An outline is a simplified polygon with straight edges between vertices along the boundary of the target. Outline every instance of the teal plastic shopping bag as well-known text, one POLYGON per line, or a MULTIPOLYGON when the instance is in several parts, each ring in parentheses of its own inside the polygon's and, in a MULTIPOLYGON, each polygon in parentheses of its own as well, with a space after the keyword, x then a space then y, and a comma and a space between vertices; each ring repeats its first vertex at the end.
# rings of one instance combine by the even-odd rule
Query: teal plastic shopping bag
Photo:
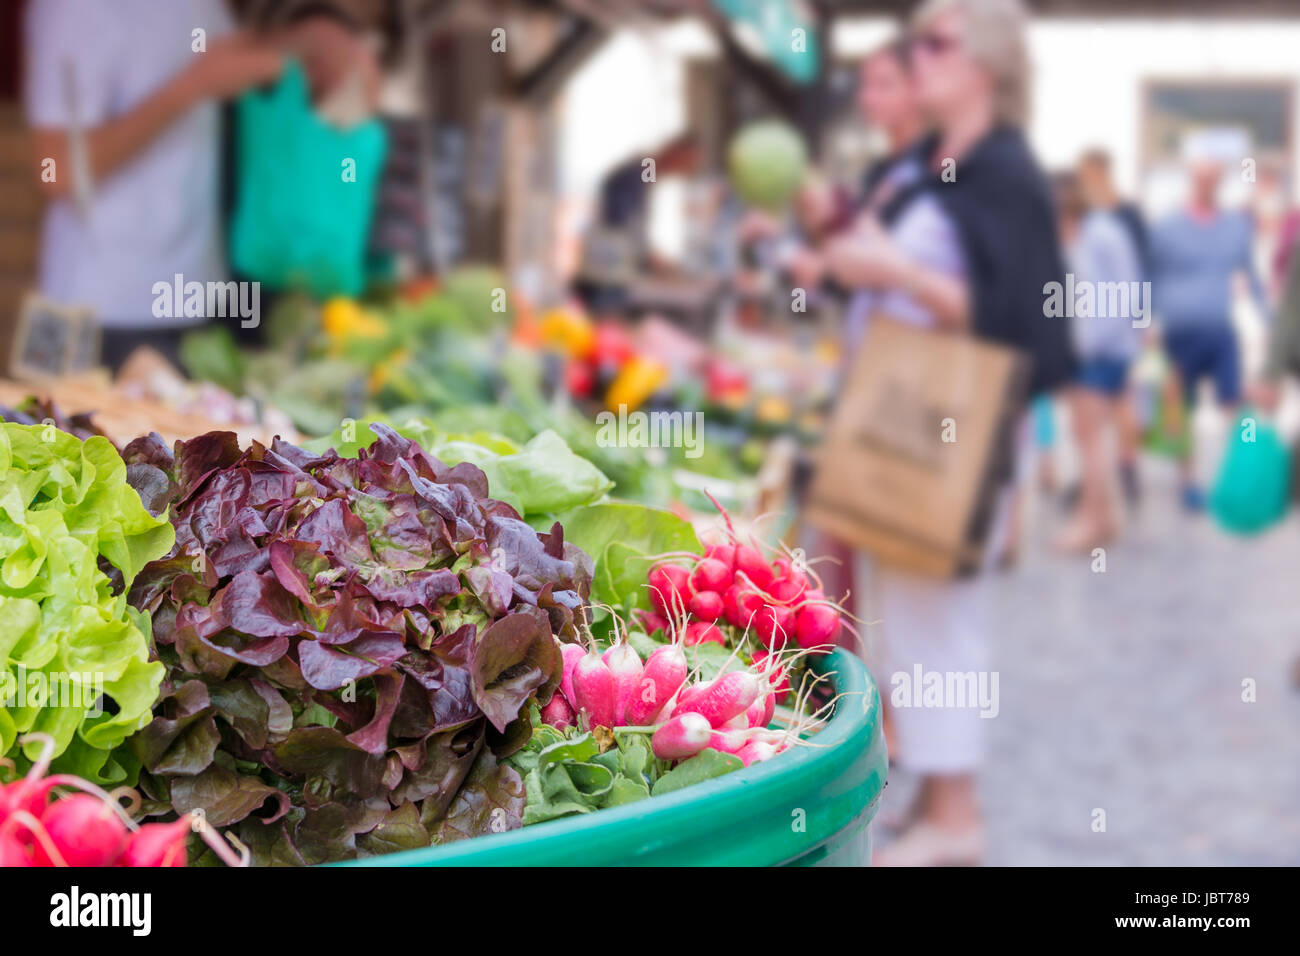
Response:
POLYGON ((236 111, 237 144, 236 199, 230 239, 231 261, 236 271, 273 289, 303 289, 319 297, 360 294, 365 283, 365 255, 377 188, 387 150, 387 134, 380 121, 372 119, 345 130, 324 122, 312 108, 305 75, 297 61, 289 61, 279 82, 269 91, 254 91, 241 96, 236 111))
POLYGON ((1264 530, 1282 518, 1287 508, 1290 477, 1290 453, 1276 429, 1247 410, 1239 420, 1229 439, 1209 503, 1211 513, 1224 528, 1237 534, 1254 534, 1264 530))

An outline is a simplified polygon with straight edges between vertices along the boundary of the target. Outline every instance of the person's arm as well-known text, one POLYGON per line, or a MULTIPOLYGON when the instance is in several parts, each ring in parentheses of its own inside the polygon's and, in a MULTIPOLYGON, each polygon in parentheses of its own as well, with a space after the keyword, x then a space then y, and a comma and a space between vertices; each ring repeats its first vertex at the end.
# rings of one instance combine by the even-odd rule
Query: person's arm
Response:
POLYGON ((1262 374, 1263 378, 1270 382, 1277 382, 1288 369, 1289 364, 1300 354, 1300 254, 1292 257, 1287 273, 1285 287, 1270 334, 1262 374))
POLYGON ((887 288, 903 293, 933 315, 940 326, 954 330, 964 330, 970 326, 971 305, 968 285, 960 278, 916 262, 907 257, 883 229, 872 221, 861 226, 855 233, 833 242, 828 248, 826 263, 829 274, 842 284, 851 287, 887 288))
POLYGON ((1254 259, 1253 250, 1253 226, 1247 221, 1239 259, 1239 266, 1245 273, 1250 293, 1255 305, 1266 321, 1271 321, 1273 317, 1273 311, 1254 259))
POLYGON ((1130 234, 1118 219, 1109 220, 1109 226, 1107 240, 1107 270, 1106 277, 1112 281, 1140 282, 1143 275, 1142 258, 1136 243, 1130 234))
MULTIPOLYGON (((91 180, 100 181, 131 161, 175 121, 204 99, 229 97, 278 77, 284 61, 279 51, 269 43, 243 34, 215 39, 206 53, 196 54, 192 63, 131 110, 97 123, 84 132, 91 180)), ((70 131, 65 127, 44 125, 38 116, 31 136, 38 164, 52 158, 56 174, 52 181, 40 183, 48 198, 70 195, 73 191, 70 131)))
POLYGON ((966 331, 971 325, 971 310, 969 290, 966 282, 959 278, 919 264, 904 260, 897 271, 898 286, 906 294, 933 315, 941 327, 956 331, 966 331))

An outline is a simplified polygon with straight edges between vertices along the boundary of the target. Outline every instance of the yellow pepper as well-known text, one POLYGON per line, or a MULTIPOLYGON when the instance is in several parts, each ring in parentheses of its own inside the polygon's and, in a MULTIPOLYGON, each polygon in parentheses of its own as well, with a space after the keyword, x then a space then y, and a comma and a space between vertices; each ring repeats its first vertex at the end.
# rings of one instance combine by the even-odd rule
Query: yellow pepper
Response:
POLYGON ((606 408, 617 411, 624 405, 628 411, 636 409, 655 393, 655 392, 669 377, 668 369, 660 362, 641 356, 634 356, 622 367, 607 391, 605 399, 606 408))
POLYGON ((549 310, 542 315, 539 321, 541 342, 545 345, 560 349, 569 357, 582 358, 589 356, 594 346, 595 333, 593 325, 584 313, 562 307, 549 310))
POLYGON ((346 339, 353 338, 377 339, 386 336, 389 331, 387 323, 375 315, 363 309, 355 300, 345 297, 336 297, 326 302, 322 309, 322 323, 328 336, 336 344, 346 339))
POLYGON ((789 403, 781 396, 769 395, 764 397, 758 402, 755 412, 755 416, 758 421, 767 424, 783 424, 789 422, 792 416, 792 410, 789 403))

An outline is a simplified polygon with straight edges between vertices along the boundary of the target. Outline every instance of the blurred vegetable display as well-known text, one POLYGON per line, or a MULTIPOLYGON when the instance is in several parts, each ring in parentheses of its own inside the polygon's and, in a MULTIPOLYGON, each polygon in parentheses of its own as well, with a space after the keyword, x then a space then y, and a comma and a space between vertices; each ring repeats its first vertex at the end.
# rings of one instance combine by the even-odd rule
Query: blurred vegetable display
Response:
MULTIPOLYGON (((485 472, 494 498, 510 505, 527 520, 545 522, 573 508, 600 500, 614 485, 593 463, 575 454, 554 430, 545 430, 521 446, 502 435, 484 431, 465 433, 442 432, 426 420, 411 419, 395 428, 396 433, 417 442, 433 456, 449 466, 469 462, 485 472)), ((305 443, 307 448, 318 451, 332 450, 349 457, 378 437, 372 427, 380 422, 352 423, 327 436, 305 443)))
MULTIPOLYGON (((181 353, 188 372, 196 378, 209 379, 286 414, 304 435, 340 436, 347 420, 377 420, 399 425, 419 418, 449 436, 489 433, 520 448, 549 429, 605 475, 623 498, 653 503, 683 501, 692 508, 708 505, 689 481, 679 481, 678 471, 713 476, 721 488, 748 477, 759 463, 754 452, 733 453, 745 437, 719 430, 700 440, 689 455, 680 447, 628 447, 603 438, 594 413, 604 407, 653 412, 674 410, 678 385, 661 359, 639 352, 629 333, 612 322, 594 323, 576 308, 551 308, 535 319, 525 306, 512 307, 501 276, 484 266, 455 271, 435 290, 422 286, 411 296, 396 294, 364 302, 339 297, 318 305, 301 295, 282 297, 266 321, 267 346, 257 351, 242 351, 228 332, 208 330, 192 333, 181 353)), ((680 396, 698 406, 689 380, 680 396)))

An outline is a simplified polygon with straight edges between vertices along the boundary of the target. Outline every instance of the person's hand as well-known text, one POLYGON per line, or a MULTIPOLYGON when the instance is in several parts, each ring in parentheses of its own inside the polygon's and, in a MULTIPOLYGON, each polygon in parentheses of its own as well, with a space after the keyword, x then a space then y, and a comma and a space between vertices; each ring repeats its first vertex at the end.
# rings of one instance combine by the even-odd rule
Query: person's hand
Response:
POLYGON ((275 45, 248 32, 242 31, 213 40, 205 52, 196 54, 189 76, 198 97, 226 99, 278 79, 283 69, 285 57, 275 45))
POLYGON ((825 264, 821 255, 811 250, 805 248, 801 248, 792 254, 785 266, 796 286, 807 289, 816 287, 820 285, 825 274, 825 264))
POLYGON ((746 243, 775 236, 779 230, 779 225, 771 215, 760 210, 750 210, 744 214, 738 226, 737 232, 741 241, 746 243))
POLYGON ((1271 415, 1275 413, 1279 404, 1280 394, 1280 389, 1277 382, 1265 379, 1257 382, 1248 387, 1247 394, 1250 403, 1265 413, 1271 415))
POLYGON ((862 217, 851 233, 831 243, 826 254, 827 271, 844 285, 879 287, 899 284, 907 266, 907 260, 892 238, 874 217, 862 217))
POLYGON ((363 38, 332 17, 324 16, 310 16, 286 29, 281 39, 284 48, 300 60, 306 73, 313 101, 317 103, 335 93, 344 82, 355 74, 364 106, 368 110, 376 107, 382 78, 377 59, 363 38))

